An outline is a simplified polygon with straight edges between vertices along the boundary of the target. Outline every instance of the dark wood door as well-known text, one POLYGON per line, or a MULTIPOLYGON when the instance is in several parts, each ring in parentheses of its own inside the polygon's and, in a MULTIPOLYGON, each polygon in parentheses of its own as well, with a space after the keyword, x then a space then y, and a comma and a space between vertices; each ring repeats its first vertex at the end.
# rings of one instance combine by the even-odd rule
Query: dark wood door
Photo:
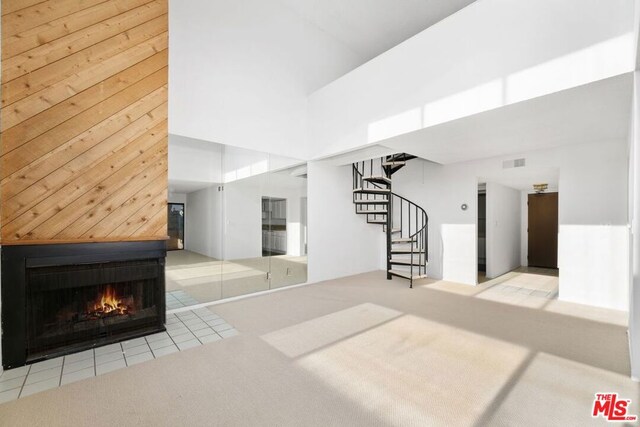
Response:
POLYGON ((528 197, 528 266, 551 268, 557 268, 558 228, 558 193, 544 193, 542 194, 530 194, 528 197))

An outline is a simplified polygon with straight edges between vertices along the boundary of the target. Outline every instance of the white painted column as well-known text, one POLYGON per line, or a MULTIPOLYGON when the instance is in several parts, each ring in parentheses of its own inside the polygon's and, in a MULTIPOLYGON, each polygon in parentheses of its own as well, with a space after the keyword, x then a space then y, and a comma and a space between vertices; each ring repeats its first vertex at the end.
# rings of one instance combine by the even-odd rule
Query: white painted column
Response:
POLYGON ((634 90, 630 138, 630 157, 629 180, 630 187, 629 194, 629 211, 632 237, 631 242, 632 282, 630 288, 629 330, 632 376, 635 380, 640 381, 640 134, 638 126, 640 125, 640 111, 639 107, 640 93, 640 73, 635 71, 634 80, 634 90))

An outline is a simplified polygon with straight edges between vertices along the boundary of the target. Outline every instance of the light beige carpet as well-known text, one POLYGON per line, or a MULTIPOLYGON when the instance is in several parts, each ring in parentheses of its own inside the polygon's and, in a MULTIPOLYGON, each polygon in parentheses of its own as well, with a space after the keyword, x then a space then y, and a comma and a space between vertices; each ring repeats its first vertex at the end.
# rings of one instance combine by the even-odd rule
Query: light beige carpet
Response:
POLYGON ((32 396, 0 406, 0 426, 66 426, 71 425, 118 426, 230 426, 425 425, 468 426, 481 425, 532 426, 604 425, 603 420, 590 418, 594 392, 619 392, 626 399, 632 399, 631 413, 638 414, 639 385, 628 380, 629 365, 625 326, 536 308, 511 305, 446 290, 447 284, 425 281, 411 291, 403 280, 386 281, 381 271, 218 305, 212 309, 236 326, 241 335, 32 396))

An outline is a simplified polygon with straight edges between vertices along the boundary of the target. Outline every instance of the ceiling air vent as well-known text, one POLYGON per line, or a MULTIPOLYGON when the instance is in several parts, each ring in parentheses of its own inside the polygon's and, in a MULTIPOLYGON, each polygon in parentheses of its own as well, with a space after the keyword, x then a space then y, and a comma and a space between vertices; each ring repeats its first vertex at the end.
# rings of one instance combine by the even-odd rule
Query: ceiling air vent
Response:
POLYGON ((503 169, 511 168, 524 167, 525 165, 525 159, 523 158, 519 158, 521 159, 516 159, 503 161, 503 169))

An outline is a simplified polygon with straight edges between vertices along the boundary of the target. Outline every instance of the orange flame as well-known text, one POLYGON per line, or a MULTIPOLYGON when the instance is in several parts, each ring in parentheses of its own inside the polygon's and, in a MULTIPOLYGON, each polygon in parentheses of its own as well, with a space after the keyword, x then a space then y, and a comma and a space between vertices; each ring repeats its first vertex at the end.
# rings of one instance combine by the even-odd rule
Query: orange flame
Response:
POLYGON ((115 290, 112 286, 108 285, 105 290, 100 299, 100 301, 95 303, 94 310, 105 314, 117 311, 113 314, 127 314, 129 307, 123 303, 123 300, 118 298, 116 294, 115 290))

